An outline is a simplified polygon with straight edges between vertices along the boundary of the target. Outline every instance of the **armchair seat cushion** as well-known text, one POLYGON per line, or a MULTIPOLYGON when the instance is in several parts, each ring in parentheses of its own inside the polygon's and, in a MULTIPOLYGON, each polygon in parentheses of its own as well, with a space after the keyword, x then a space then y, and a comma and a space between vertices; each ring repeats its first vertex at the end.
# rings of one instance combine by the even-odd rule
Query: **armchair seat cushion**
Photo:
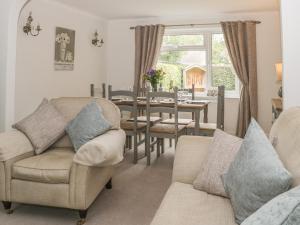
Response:
POLYGON ((43 183, 60 184, 69 184, 70 171, 72 166, 74 154, 74 150, 71 148, 57 148, 55 149, 51 149, 46 152, 42 154, 21 160, 17 162, 13 165, 12 176, 15 179, 25 180, 30 181, 43 183))

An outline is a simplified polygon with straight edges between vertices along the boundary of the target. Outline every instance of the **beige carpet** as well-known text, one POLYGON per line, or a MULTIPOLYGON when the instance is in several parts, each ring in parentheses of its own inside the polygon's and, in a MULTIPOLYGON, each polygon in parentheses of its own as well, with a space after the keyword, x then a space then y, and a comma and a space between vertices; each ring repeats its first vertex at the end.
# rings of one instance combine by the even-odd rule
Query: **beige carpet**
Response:
MULTIPOLYGON (((128 152, 124 161, 117 168, 116 173, 113 179, 113 189, 109 190, 103 190, 89 210, 86 225, 149 225, 163 197, 171 182, 171 177, 174 155, 174 149, 168 149, 165 154, 156 160, 155 154, 153 152, 153 161, 151 166, 147 167, 144 159, 135 165, 131 163, 132 159, 132 153, 128 152)), ((75 225, 78 218, 78 212, 73 210, 25 205, 22 204, 18 205, 13 205, 15 212, 10 215, 5 214, 1 204, 0 213, 0 225, 75 225)))

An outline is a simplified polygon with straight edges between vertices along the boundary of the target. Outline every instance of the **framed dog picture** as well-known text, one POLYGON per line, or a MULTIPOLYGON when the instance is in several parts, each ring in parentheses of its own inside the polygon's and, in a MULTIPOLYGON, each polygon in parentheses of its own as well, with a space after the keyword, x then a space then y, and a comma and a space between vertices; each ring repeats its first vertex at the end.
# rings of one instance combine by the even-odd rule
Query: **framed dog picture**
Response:
POLYGON ((60 27, 56 27, 55 48, 55 70, 66 70, 70 71, 74 70, 74 66, 75 46, 75 32, 76 31, 65 28, 60 27))

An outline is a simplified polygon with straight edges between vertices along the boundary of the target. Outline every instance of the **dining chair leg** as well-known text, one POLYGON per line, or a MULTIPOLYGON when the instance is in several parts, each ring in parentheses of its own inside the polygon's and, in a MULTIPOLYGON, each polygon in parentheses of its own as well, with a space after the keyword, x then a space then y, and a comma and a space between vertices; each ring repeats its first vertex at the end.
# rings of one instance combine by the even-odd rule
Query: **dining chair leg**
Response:
POLYGON ((148 134, 146 134, 146 148, 145 152, 146 150, 147 160, 147 165, 149 166, 151 162, 151 155, 150 142, 150 138, 148 134))
POLYGON ((138 160, 138 152, 137 139, 138 137, 136 133, 133 137, 134 139, 134 144, 133 142, 134 147, 133 145, 134 151, 134 161, 133 159, 134 163, 135 164, 136 164, 138 160))
MULTIPOLYGON (((154 137, 151 137, 151 143, 150 141, 151 144, 155 141, 154 137)), ((154 145, 151 145, 151 151, 152 153, 154 150, 154 145)))
POLYGON ((165 150, 165 143, 163 137, 161 140, 161 153, 164 154, 165 150))
POLYGON ((158 138, 157 143, 157 158, 160 157, 160 150, 161 140, 162 139, 158 138))
POLYGON ((133 145, 132 147, 132 136, 129 136, 129 149, 132 149, 133 145))
POLYGON ((172 147, 172 139, 169 139, 169 147, 172 147))

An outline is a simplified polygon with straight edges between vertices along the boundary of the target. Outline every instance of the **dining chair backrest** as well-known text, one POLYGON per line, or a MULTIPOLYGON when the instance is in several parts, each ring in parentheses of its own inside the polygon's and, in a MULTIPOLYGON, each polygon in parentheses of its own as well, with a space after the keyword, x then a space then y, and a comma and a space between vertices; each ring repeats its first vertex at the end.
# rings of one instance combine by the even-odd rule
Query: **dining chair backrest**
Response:
POLYGON ((138 92, 138 96, 142 97, 146 97, 147 89, 148 88, 144 88, 142 87, 140 88, 139 88, 138 92))
POLYGON ((91 97, 99 97, 106 98, 106 84, 104 83, 103 82, 100 88, 96 88, 94 84, 90 84, 90 93, 91 97))
POLYGON ((123 97, 128 98, 127 102, 125 99, 124 103, 117 104, 121 112, 130 112, 134 122, 134 127, 136 130, 137 126, 137 96, 134 91, 122 90, 112 90, 112 86, 110 84, 108 87, 108 97, 110 101, 113 101, 113 98, 116 97, 123 97))
POLYGON ((225 99, 225 86, 220 86, 218 87, 218 91, 217 108, 217 128, 223 130, 224 130, 224 117, 225 99))
POLYGON ((147 124, 147 129, 151 126, 151 122, 150 119, 151 113, 159 113, 161 114, 166 113, 174 115, 175 120, 175 124, 176 136, 178 132, 178 91, 177 87, 175 87, 173 92, 150 92, 148 87, 146 96, 147 98, 146 108, 147 124), (160 102, 162 101, 153 102, 154 99, 168 99, 168 101, 160 102))
POLYGON ((178 89, 178 92, 183 91, 185 91, 189 93, 190 95, 191 93, 191 100, 195 100, 195 86, 196 85, 192 84, 192 88, 182 88, 178 89))

